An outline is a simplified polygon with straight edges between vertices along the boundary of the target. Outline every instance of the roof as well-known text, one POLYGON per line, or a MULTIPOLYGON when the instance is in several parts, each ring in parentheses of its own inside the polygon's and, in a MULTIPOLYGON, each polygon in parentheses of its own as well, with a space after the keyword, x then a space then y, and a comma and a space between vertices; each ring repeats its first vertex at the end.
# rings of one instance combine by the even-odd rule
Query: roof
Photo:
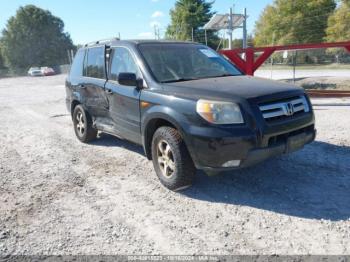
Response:
POLYGON ((179 44, 177 43, 186 44, 197 44, 194 42, 184 41, 168 40, 151 40, 141 39, 138 39, 134 40, 127 40, 125 41, 133 42, 137 44, 146 43, 157 44, 162 43, 166 43, 170 44, 172 43, 177 44, 175 43, 179 44))
POLYGON ((112 45, 118 43, 127 43, 142 44, 142 43, 157 44, 161 43, 168 44, 198 44, 194 42, 183 41, 169 40, 154 40, 138 39, 124 40, 120 40, 117 38, 113 38, 109 39, 101 40, 89 43, 83 46, 85 47, 89 47, 103 44, 112 45))

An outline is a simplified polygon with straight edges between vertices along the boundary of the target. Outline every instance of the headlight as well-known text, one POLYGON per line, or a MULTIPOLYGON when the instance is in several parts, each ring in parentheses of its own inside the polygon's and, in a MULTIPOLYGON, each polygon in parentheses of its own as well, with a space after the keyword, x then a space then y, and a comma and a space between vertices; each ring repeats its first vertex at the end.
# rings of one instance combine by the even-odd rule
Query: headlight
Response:
POLYGON ((240 124, 244 122, 239 105, 235 103, 230 102, 210 101, 201 99, 197 103, 196 109, 198 114, 207 121, 214 124, 240 124))

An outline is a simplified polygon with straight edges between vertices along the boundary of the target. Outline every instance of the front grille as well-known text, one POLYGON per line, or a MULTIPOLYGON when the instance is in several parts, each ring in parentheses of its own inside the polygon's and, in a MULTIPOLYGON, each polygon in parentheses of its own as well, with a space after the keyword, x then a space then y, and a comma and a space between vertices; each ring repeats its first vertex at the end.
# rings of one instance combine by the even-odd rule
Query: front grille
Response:
POLYGON ((267 121, 271 121, 289 118, 293 117, 300 114, 306 113, 310 111, 310 108, 306 99, 305 96, 298 96, 291 98, 272 102, 268 103, 264 103, 264 104, 259 106, 260 111, 262 112, 263 118, 267 121))

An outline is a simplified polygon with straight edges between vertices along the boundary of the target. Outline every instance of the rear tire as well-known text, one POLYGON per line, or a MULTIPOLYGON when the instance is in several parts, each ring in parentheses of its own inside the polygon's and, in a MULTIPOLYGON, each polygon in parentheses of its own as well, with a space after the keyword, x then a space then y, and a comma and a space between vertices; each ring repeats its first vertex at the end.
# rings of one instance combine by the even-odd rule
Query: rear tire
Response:
POLYGON ((152 142, 152 156, 154 168, 159 179, 164 186, 171 190, 177 191, 182 190, 192 185, 196 173, 196 169, 185 144, 179 132, 174 128, 164 126, 166 127, 159 127, 154 134, 152 142))
POLYGON ((77 137, 81 142, 86 143, 87 143, 95 139, 96 139, 97 134, 97 130, 92 126, 92 121, 91 117, 88 112, 87 113, 81 105, 77 105, 74 109, 73 114, 73 120, 74 130, 77 137))

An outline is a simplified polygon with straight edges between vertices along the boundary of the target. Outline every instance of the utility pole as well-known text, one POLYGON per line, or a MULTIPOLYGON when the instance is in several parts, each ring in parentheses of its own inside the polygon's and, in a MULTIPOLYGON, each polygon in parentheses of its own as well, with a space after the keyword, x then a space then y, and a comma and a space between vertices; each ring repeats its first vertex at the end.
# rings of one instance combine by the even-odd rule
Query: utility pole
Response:
POLYGON ((232 48, 233 28, 233 10, 234 9, 230 8, 229 19, 229 44, 228 46, 231 51, 232 48))
MULTIPOLYGON (((273 76, 273 66, 274 60, 272 54, 271 57, 271 80, 273 76)), ((273 33, 272 42, 272 46, 274 46, 275 42, 275 30, 273 33)))
POLYGON ((192 42, 194 42, 194 28, 192 26, 192 42))
POLYGON ((245 50, 248 46, 247 41, 247 10, 248 9, 244 8, 244 15, 243 30, 243 47, 245 50))
POLYGON ((293 60, 293 83, 295 83, 296 77, 296 72, 297 56, 297 50, 294 51, 293 60))
POLYGON ((207 32, 206 28, 204 31, 205 35, 205 44, 208 45, 207 32))
POLYGON ((73 64, 74 54, 74 50, 72 49, 70 50, 71 54, 71 60, 73 64))
POLYGON ((222 33, 221 41, 223 48, 227 48, 232 50, 233 46, 233 31, 237 29, 243 29, 243 45, 242 43, 243 48, 248 48, 247 21, 248 16, 246 7, 244 10, 244 14, 239 13, 235 13, 235 4, 229 9, 229 13, 221 14, 217 14, 213 16, 210 20, 204 27, 205 30, 223 30, 223 35, 222 33))
POLYGON ((159 35, 159 29, 157 25, 154 25, 154 35, 156 40, 160 38, 159 35))
POLYGON ((72 62, 70 50, 67 50, 68 59, 70 66, 72 63, 72 62))

